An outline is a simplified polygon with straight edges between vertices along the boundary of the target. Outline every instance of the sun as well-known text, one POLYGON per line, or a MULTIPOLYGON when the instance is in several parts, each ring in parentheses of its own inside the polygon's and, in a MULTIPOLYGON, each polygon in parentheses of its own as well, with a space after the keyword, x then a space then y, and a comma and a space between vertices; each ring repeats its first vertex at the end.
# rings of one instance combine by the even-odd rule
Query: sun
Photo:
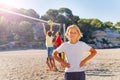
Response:
POLYGON ((14 6, 16 1, 17 0, 0 0, 0 4, 3 4, 9 6, 14 6))

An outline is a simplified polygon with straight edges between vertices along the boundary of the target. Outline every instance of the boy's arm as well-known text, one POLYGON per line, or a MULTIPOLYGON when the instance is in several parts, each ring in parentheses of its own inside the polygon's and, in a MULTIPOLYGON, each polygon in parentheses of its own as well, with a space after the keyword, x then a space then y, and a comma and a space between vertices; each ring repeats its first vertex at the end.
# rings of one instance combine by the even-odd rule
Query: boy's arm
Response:
POLYGON ((53 34, 53 22, 50 26, 50 30, 53 34))
POLYGON ((86 63, 87 62, 95 56, 97 52, 96 51, 94 48, 91 48, 89 51, 91 54, 83 60, 81 61, 80 65, 81 67, 85 65, 86 63))
POLYGON ((65 62, 64 60, 59 57, 58 56, 58 52, 56 51, 54 51, 52 55, 56 61, 57 60, 60 64, 61 63, 62 66, 64 67, 68 67, 69 69, 70 65, 70 64, 65 62))
POLYGON ((42 23, 43 29, 44 34, 47 35, 47 31, 46 30, 45 25, 46 24, 42 23))

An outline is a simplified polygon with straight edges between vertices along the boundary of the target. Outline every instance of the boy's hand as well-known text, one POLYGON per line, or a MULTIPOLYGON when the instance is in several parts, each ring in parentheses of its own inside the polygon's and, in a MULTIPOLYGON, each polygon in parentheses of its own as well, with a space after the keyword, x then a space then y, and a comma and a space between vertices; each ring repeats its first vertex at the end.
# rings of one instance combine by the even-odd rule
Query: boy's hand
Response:
POLYGON ((61 63, 61 64, 64 68, 68 67, 66 68, 70 68, 70 64, 65 62, 61 63))
POLYGON ((43 27, 45 27, 45 23, 41 22, 43 23, 39 23, 43 25, 43 27))
POLYGON ((81 61, 80 66, 81 67, 83 67, 85 65, 86 61, 82 60, 84 61, 81 61))

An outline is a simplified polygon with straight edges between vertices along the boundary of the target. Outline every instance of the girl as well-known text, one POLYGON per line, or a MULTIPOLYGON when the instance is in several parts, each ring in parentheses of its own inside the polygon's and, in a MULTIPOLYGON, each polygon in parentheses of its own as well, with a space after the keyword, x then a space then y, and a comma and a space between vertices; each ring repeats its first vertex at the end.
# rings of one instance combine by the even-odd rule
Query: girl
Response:
POLYGON ((60 46, 63 42, 62 37, 61 39, 61 34, 58 30, 58 32, 56 32, 55 37, 55 44, 56 48, 60 46))
POLYGON ((79 40, 82 36, 82 34, 78 27, 75 25, 70 25, 67 29, 66 33, 65 34, 65 35, 68 39, 69 41, 64 43, 53 52, 53 57, 59 62, 60 62, 63 67, 65 67, 65 80, 85 80, 85 72, 84 68, 83 68, 86 63, 92 58, 95 56, 96 52, 96 50, 91 47, 84 42, 83 41, 79 41, 79 40), (61 52, 65 52, 66 58, 65 56, 66 60, 67 61, 65 61, 58 57, 58 53, 60 53, 61 52), (83 53, 87 51, 89 51, 91 54, 85 58, 83 60, 82 57, 83 53))

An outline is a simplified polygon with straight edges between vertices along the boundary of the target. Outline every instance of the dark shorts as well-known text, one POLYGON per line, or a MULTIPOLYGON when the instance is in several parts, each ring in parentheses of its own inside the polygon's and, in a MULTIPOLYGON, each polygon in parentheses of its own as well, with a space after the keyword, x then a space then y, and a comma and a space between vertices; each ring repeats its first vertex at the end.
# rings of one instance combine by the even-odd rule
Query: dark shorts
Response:
POLYGON ((65 72, 65 77, 64 75, 65 79, 66 80, 85 80, 85 72, 84 71, 82 72, 65 72))

